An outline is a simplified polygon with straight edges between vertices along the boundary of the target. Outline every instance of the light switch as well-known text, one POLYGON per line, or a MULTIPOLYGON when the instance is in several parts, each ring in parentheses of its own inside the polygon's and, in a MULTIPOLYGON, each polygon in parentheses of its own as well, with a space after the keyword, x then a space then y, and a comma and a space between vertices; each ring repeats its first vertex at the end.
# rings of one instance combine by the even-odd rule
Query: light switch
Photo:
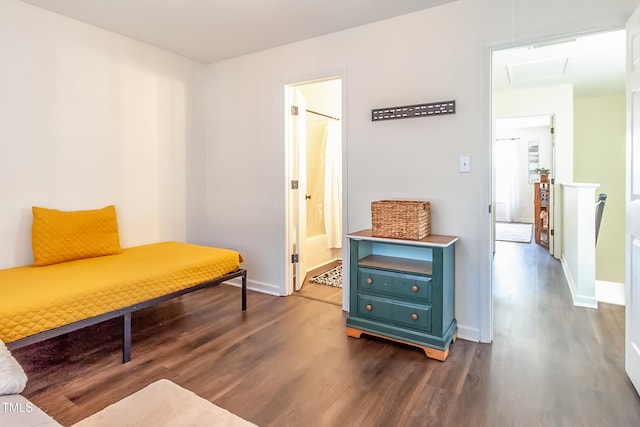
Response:
POLYGON ((460 157, 459 166, 459 172, 463 173, 467 173, 471 172, 470 156, 462 156, 460 157))

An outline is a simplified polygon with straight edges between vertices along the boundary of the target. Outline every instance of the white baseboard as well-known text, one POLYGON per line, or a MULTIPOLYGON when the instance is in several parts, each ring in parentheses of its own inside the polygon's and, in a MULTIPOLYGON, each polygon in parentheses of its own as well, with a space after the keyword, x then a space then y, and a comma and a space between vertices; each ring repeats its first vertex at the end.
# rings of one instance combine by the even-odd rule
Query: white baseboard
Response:
MULTIPOLYGON (((270 284, 251 280, 247 280, 247 289, 253 291, 275 296, 281 296, 279 287, 275 285, 270 284)), ((240 278, 236 278, 226 282, 225 283, 238 287, 242 287, 241 283, 242 283, 240 278)))
POLYGON ((596 299, 600 302, 618 305, 625 306, 625 283, 602 281, 598 281, 597 279, 595 287, 596 299))
POLYGON ((458 330, 457 332, 458 338, 474 342, 480 342, 480 334, 479 330, 475 328, 471 328, 464 325, 458 324, 457 326, 458 330))
POLYGON ((561 263, 563 270, 571 295, 573 303, 576 306, 588 308, 592 308, 597 309, 598 300, 594 297, 584 295, 576 294, 576 288, 577 286, 574 280, 566 261, 564 254, 561 258, 561 263))

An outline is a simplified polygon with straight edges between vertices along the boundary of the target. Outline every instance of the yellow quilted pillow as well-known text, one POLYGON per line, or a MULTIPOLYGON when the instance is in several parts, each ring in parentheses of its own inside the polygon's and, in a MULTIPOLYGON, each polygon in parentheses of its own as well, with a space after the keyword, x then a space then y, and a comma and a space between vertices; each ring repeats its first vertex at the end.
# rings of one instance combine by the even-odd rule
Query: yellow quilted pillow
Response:
POLYGON ((101 209, 73 211, 63 211, 38 207, 33 206, 32 245, 35 266, 44 266, 79 259, 118 254, 122 252, 120 245, 115 207, 111 205, 101 209))

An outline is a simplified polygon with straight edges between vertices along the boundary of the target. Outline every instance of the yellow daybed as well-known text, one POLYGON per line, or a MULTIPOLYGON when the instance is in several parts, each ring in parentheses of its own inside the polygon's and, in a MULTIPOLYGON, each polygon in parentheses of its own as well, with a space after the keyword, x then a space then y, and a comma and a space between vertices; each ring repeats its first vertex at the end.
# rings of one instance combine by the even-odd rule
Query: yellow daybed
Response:
POLYGON ((37 266, 38 257, 33 265, 0 270, 0 339, 5 342, 10 350, 19 348, 114 318, 123 317, 123 362, 130 361, 131 341, 131 313, 181 295, 238 277, 242 278, 242 310, 246 310, 247 271, 238 267, 243 260, 241 255, 236 251, 175 242, 164 242, 118 250, 115 254, 78 259, 37 266))

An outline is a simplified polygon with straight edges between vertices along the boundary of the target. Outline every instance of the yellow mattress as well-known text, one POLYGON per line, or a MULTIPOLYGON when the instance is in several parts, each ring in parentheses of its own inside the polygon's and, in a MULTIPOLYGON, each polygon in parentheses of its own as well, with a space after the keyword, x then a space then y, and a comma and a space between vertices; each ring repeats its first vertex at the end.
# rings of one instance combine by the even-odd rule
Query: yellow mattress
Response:
POLYGON ((214 248, 175 242, 164 242, 125 249, 122 254, 66 262, 42 267, 27 266, 0 270, 0 339, 6 343, 31 335, 138 303, 214 279, 237 269, 243 258, 238 252, 226 249, 214 248))

